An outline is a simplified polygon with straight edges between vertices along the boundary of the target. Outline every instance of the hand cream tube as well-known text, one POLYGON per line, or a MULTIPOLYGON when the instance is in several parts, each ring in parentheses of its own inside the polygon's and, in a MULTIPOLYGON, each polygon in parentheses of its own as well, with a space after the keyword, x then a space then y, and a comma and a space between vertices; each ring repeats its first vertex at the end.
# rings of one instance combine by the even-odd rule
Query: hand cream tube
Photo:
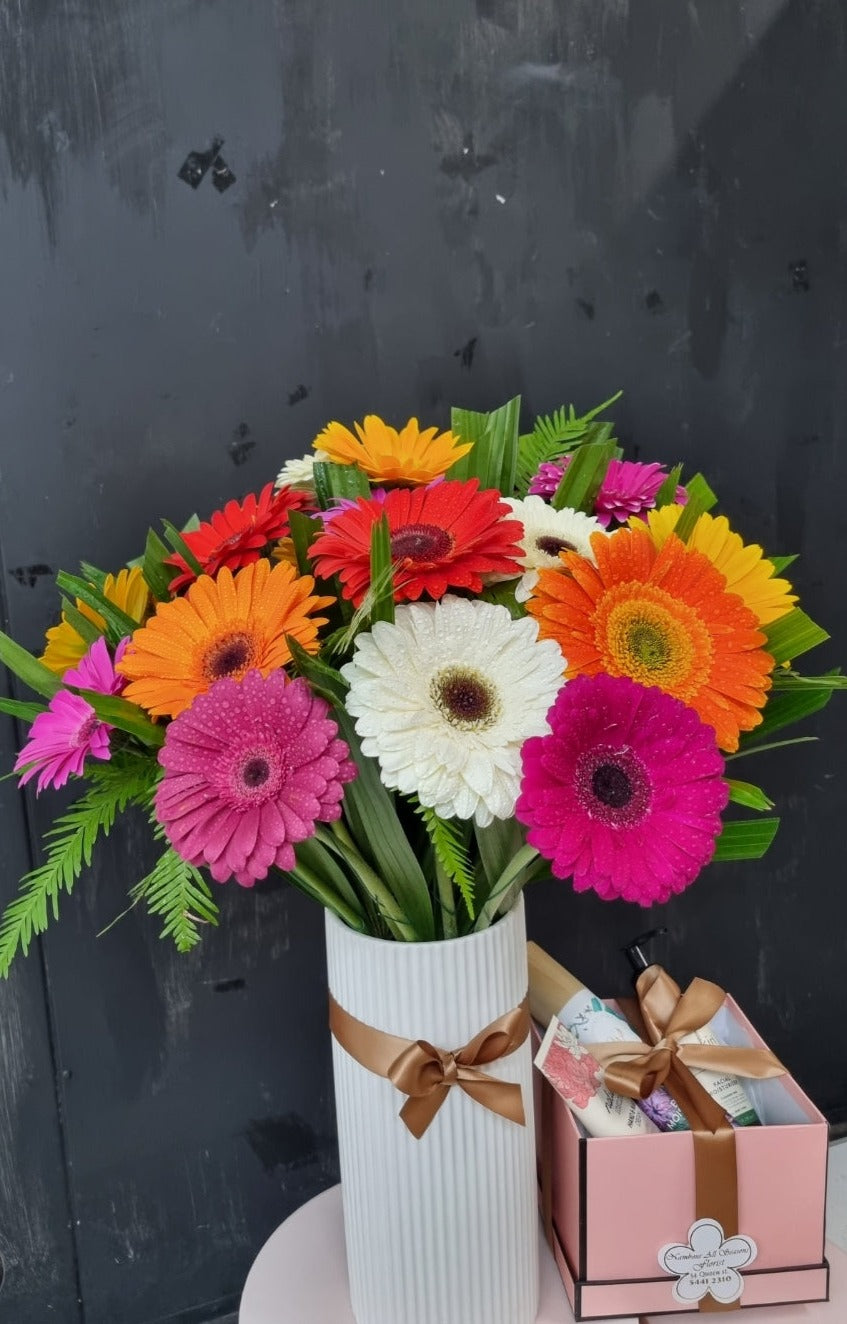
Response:
MULTIPOLYGON (((530 1008, 533 1018, 546 1025, 552 1017, 557 1017, 581 1044, 623 1041, 639 1041, 639 1037, 620 1014, 611 1009, 585 987, 569 972, 533 942, 527 944, 528 959, 530 1008)), ((639 1102, 639 1106, 661 1131, 680 1131, 690 1129, 682 1112, 667 1090, 660 1088, 639 1102)))
POLYGON ((551 1020, 534 1062, 561 1099, 582 1124, 591 1137, 608 1137, 654 1133, 658 1130, 633 1099, 613 1093, 602 1082, 602 1072, 598 1063, 555 1015, 551 1020))
MULTIPOLYGON (((711 1071, 705 1068, 690 1067, 692 1073, 715 1101, 723 1108, 732 1124, 736 1126, 762 1125, 760 1119, 745 1089, 737 1077, 731 1074, 711 1071)), ((664 930, 653 930, 635 940, 623 949, 632 967, 634 981, 645 970, 656 964, 649 962, 641 947, 664 930)), ((723 1044, 710 1023, 682 1038, 679 1042, 715 1046, 723 1044)))

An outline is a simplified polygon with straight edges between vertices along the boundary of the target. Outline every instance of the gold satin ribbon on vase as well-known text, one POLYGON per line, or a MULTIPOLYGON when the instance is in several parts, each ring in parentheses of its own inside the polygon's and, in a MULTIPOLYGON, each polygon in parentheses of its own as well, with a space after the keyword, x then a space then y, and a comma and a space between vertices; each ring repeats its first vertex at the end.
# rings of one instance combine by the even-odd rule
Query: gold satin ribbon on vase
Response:
MULTIPOLYGON (((723 1109, 692 1074, 691 1067, 755 1079, 769 1079, 786 1073, 784 1067, 770 1050, 680 1042, 684 1037, 706 1027, 726 999, 725 991, 711 982, 695 977, 684 994, 670 976, 659 966, 651 966, 639 976, 636 986, 642 1019, 652 1042, 622 1041, 590 1045, 589 1051, 603 1068, 603 1082, 614 1092, 642 1100, 664 1085, 680 1108, 692 1129, 695 1167, 695 1219, 712 1218, 720 1223, 727 1238, 738 1234, 738 1199, 735 1133, 723 1109)), ((707 1294, 698 1304, 702 1312, 716 1312, 740 1308, 740 1301, 725 1305, 707 1294)))
POLYGON ((520 1125, 526 1124, 520 1084, 496 1079, 478 1068, 514 1052, 527 1038, 530 1028, 528 998, 484 1028, 463 1047, 451 1051, 438 1048, 424 1040, 411 1040, 388 1034, 358 1020, 343 1009, 330 993, 330 1029, 338 1044, 365 1069, 389 1080, 406 1098, 399 1115, 416 1139, 424 1134, 453 1086, 457 1085, 471 1098, 482 1106, 520 1125))

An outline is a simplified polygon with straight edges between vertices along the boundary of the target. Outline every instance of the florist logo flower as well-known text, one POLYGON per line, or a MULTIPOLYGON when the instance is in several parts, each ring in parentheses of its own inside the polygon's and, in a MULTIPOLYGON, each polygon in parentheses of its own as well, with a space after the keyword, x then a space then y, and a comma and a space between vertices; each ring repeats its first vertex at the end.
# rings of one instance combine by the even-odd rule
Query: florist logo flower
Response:
POLYGON ((721 1223, 710 1219, 700 1219, 690 1227, 687 1244, 672 1243, 662 1247, 658 1256, 660 1267, 668 1273, 679 1276, 672 1289, 674 1299, 685 1306, 700 1301, 709 1293, 720 1304, 730 1304, 740 1298, 744 1289, 744 1282, 739 1270, 751 1264, 757 1257, 757 1246, 753 1240, 743 1234, 725 1238, 721 1223))

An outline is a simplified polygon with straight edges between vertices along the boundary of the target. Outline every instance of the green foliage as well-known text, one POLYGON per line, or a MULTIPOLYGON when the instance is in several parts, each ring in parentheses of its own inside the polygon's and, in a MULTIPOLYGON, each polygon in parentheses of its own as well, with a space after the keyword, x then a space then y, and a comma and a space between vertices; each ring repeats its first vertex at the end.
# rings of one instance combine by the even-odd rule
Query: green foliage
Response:
MULTIPOLYGON (((795 607, 788 613, 763 629, 767 640, 765 647, 778 665, 790 661, 830 638, 829 634, 819 626, 804 612, 799 608, 795 607)), ((775 684, 779 672, 774 675, 775 684)))
POLYGON ((142 708, 119 696, 105 695, 95 691, 80 689, 76 691, 89 703, 100 719, 133 736, 146 746, 156 749, 162 746, 165 738, 165 727, 153 722, 142 708))
POLYGON ((65 620, 80 636, 85 643, 89 646, 102 636, 103 632, 91 619, 83 614, 67 597, 63 596, 61 600, 62 613, 65 620))
POLYGON ((289 524, 290 534, 294 548, 298 571, 302 575, 313 575, 313 569, 308 554, 310 546, 323 530, 321 521, 301 511, 291 510, 289 514, 289 524))
POLYGON ((476 476, 482 489, 496 488, 506 495, 511 495, 515 485, 519 440, 518 436, 520 397, 514 397, 499 409, 486 413, 454 408, 451 415, 451 432, 463 442, 473 442, 473 448, 450 467, 446 476, 450 479, 465 480, 476 476))
POLYGON ((798 554, 779 557, 775 556, 767 558, 773 563, 776 575, 781 575, 785 570, 798 560, 798 554))
POLYGON ((727 779, 730 801, 759 812, 765 812, 774 808, 774 802, 757 786, 748 782, 731 779, 727 779))
POLYGON ((712 509, 717 501, 717 497, 703 476, 699 473, 686 483, 687 501, 675 527, 675 533, 682 541, 686 541, 693 530, 700 515, 712 509))
MULTIPOLYGON (((202 940, 198 925, 205 924, 217 925, 219 912, 209 887, 199 870, 182 859, 173 848, 168 847, 148 874, 130 890, 133 903, 143 898, 150 913, 162 918, 164 922, 160 937, 173 939, 177 951, 184 953, 190 950, 202 940)), ((162 837, 162 831, 158 828, 155 836, 162 837)))
POLYGON ((6 698, 0 698, 0 712, 28 723, 33 722, 38 715, 45 710, 45 705, 37 703, 22 702, 6 698))
POLYGON ((732 821, 725 823, 721 834, 716 843, 714 862, 739 860, 758 859, 765 855, 775 837, 779 824, 779 818, 732 821))
POLYGON ((418 804, 414 810, 422 819, 437 859, 448 878, 458 887, 464 901, 469 918, 472 922, 475 918, 474 899, 474 873, 468 850, 468 831, 459 820, 444 820, 431 808, 418 804))
POLYGON ((105 621, 105 635, 109 643, 114 647, 125 637, 132 634, 138 627, 138 623, 114 603, 107 599, 101 591, 80 577, 60 571, 56 578, 57 584, 61 591, 80 600, 97 613, 105 621))
POLYGON ((52 697, 62 687, 60 678, 7 635, 0 631, 0 661, 32 690, 36 693, 48 699, 52 697))
POLYGON ((181 534, 192 530, 187 526, 183 529, 182 533, 168 520, 163 519, 162 523, 166 538, 176 554, 182 557, 191 571, 197 576, 202 575, 203 571, 200 563, 193 553, 181 534))
POLYGON ((378 521, 374 523, 371 533, 370 560, 370 584, 367 596, 367 614, 371 622, 380 621, 394 623, 394 579, 389 526, 387 516, 383 513, 378 521))
POLYGON ((142 573, 148 588, 156 601, 167 601, 170 597, 169 586, 176 573, 174 567, 164 565, 166 560, 173 554, 154 529, 150 528, 147 534, 144 556, 141 560, 142 573))
POLYGON ((658 490, 655 503, 657 509, 670 504, 675 504, 677 488, 679 486, 683 465, 678 463, 671 471, 658 490))
POLYGON ((573 405, 563 406, 548 415, 537 417, 531 432, 519 438, 516 472, 516 490, 519 497, 524 498, 540 464, 554 461, 573 450, 582 443, 608 441, 612 436, 612 424, 593 421, 623 395, 620 391, 585 415, 577 416, 573 405))
POLYGON ((316 495, 321 509, 327 509, 332 505, 335 498, 354 499, 360 496, 368 498, 370 494, 370 486, 366 476, 356 464, 339 464, 328 462, 316 462, 314 466, 314 478, 316 495))
POLYGON ((600 442, 586 442, 576 451, 549 504, 557 511, 567 507, 589 513, 593 512, 597 495, 611 460, 615 456, 616 446, 613 438, 600 442))
POLYGON ((86 770, 91 784, 85 794, 61 816, 45 835, 46 861, 21 880, 19 893, 8 905, 0 922, 0 976, 7 978, 12 961, 19 948, 25 956, 34 935, 45 932, 51 915, 58 919, 59 891, 71 892, 83 868, 90 865, 94 844, 100 835, 108 835, 116 816, 130 804, 148 805, 159 771, 154 759, 117 753, 110 762, 86 770))
POLYGON ((479 595, 482 600, 495 605, 505 606, 513 619, 520 619, 526 616, 525 605, 517 602, 515 595, 515 580, 486 586, 479 595))

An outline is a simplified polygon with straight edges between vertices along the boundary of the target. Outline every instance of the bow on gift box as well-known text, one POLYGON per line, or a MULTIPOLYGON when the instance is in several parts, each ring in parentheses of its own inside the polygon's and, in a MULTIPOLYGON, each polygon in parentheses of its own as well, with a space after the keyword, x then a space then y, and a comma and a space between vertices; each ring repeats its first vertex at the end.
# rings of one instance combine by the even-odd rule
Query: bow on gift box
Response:
MULTIPOLYGON (((719 986, 696 977, 684 993, 662 968, 654 964, 640 974, 636 984, 640 1014, 652 1043, 632 1041, 590 1044, 591 1055, 602 1065, 604 1082, 612 1091, 634 1098, 645 1098, 663 1084, 683 1111, 693 1133, 696 1219, 715 1219, 727 1238, 738 1234, 738 1202, 735 1133, 724 1111, 692 1074, 691 1067, 756 1079, 766 1079, 785 1074, 785 1069, 770 1050, 681 1042, 708 1024, 724 1002, 726 994, 719 986)), ((698 1303, 703 1311, 738 1308, 738 1301, 726 1306, 707 1295, 698 1303)))
POLYGON ((343 1009, 330 994, 330 1030, 340 1046, 366 1069, 390 1080, 399 1091, 407 1096, 399 1115, 416 1139, 423 1135, 446 1098, 451 1087, 457 1085, 477 1103, 517 1124, 526 1125, 520 1085, 493 1077, 479 1069, 480 1064, 488 1064, 515 1051, 527 1038, 531 1026, 527 999, 483 1029, 463 1047, 452 1051, 438 1048, 423 1040, 410 1040, 388 1034, 358 1020, 343 1009))

